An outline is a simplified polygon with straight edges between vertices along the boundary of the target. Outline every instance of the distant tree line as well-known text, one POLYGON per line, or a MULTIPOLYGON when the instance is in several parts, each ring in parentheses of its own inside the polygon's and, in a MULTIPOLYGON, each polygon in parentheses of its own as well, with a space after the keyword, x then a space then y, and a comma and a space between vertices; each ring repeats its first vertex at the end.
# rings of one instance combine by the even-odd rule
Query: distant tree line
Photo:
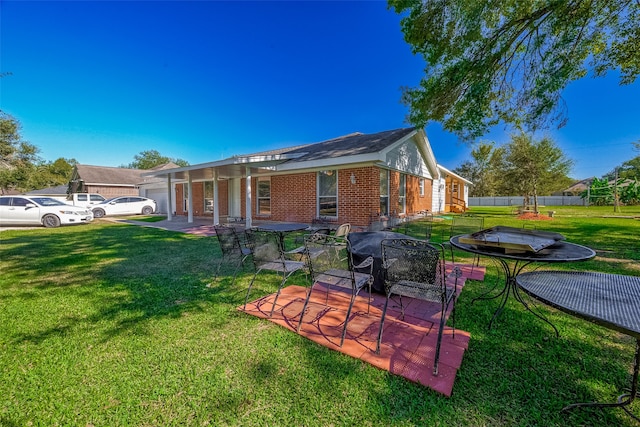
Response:
POLYGON ((470 196, 478 197, 519 195, 523 196, 523 204, 533 204, 537 207, 537 195, 547 195, 567 187, 574 181, 568 176, 572 163, 556 145, 552 139, 547 136, 537 141, 531 136, 522 132, 511 135, 510 143, 497 147, 494 142, 479 142, 471 153, 471 160, 465 161, 460 167, 456 168, 454 172, 472 181, 473 185, 470 189, 470 196))
MULTIPOLYGON (((453 171, 473 182, 469 195, 473 197, 487 197, 521 195, 525 204, 536 204, 537 195, 548 195, 566 189, 575 181, 568 176, 572 163, 548 136, 536 141, 530 136, 522 133, 512 135, 510 142, 502 146, 496 146, 495 142, 479 142, 471 152, 471 158, 453 171)), ((595 177, 588 190, 580 195, 584 198, 589 198, 590 204, 610 205, 617 201, 623 204, 638 204, 640 197, 640 155, 624 163, 599 179, 595 177)), ((635 142, 635 147, 640 152, 640 142, 635 142)))
POLYGON ((78 162, 74 159, 59 158, 54 161, 46 161, 39 157, 39 148, 23 139, 20 133, 22 125, 13 117, 0 110, 0 193, 4 194, 9 190, 14 190, 22 192, 43 188, 67 184, 74 166, 78 162))

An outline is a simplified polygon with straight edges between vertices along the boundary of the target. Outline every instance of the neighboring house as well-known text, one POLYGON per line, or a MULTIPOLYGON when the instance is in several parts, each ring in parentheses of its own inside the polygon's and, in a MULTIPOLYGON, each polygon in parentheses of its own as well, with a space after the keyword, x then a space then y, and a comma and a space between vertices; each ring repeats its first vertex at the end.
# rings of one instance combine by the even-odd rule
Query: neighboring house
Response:
POLYGON ((167 193, 175 191, 175 208, 168 211, 169 220, 172 214, 187 215, 190 222, 194 216, 212 215, 214 223, 218 223, 221 217, 244 217, 248 228, 253 220, 290 221, 309 223, 320 217, 339 223, 347 222, 355 226, 368 226, 374 218, 393 215, 401 217, 425 211, 445 212, 466 207, 469 181, 456 175, 437 164, 425 132, 421 129, 404 128, 372 134, 356 133, 317 143, 233 157, 222 160, 185 167, 143 173, 144 177, 163 178, 167 193))
MULTIPOLYGON (((572 186, 562 191, 560 195, 565 196, 579 196, 585 191, 590 188, 594 178, 594 177, 575 182, 572 186)), ((623 180, 618 180, 617 184, 618 188, 623 188, 628 186, 635 182, 635 180, 629 179, 625 179, 623 180)), ((608 183, 609 187, 614 188, 616 185, 616 180, 609 180, 608 183)))
POLYGON ((579 196, 581 193, 589 188, 594 179, 593 177, 574 182, 571 186, 564 190, 560 192, 551 195, 570 196, 579 196))
POLYGON ((110 198, 120 196, 138 196, 140 182, 142 181, 141 174, 146 171, 134 169, 77 164, 74 167, 69 184, 68 193, 98 193, 106 198, 110 198))
MULTIPOLYGON (((156 213, 167 213, 169 204, 165 180, 161 179, 143 177, 142 174, 167 168, 173 169, 179 166, 171 162, 149 170, 109 167, 77 164, 74 167, 67 191, 71 193, 77 192, 84 193, 97 193, 107 198, 122 196, 142 196, 154 199, 158 207, 156 213)), ((176 205, 174 197, 171 205, 176 205)))
MULTIPOLYGON (((139 195, 155 200, 157 205, 156 212, 166 214, 169 212, 169 206, 176 206, 176 196, 175 191, 167 189, 166 181, 165 179, 141 176, 139 195)), ((159 171, 178 168, 179 166, 172 162, 171 162, 157 166, 149 170, 141 171, 145 174, 151 171, 159 171)))

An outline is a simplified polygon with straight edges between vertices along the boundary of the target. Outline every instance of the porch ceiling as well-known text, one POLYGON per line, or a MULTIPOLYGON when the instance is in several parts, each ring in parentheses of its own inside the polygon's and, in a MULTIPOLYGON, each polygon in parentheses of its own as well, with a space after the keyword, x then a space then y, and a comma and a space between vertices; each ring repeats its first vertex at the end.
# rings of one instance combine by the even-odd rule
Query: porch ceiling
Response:
MULTIPOLYGON (((214 176, 214 171, 217 170, 219 179, 241 178, 246 176, 246 170, 247 164, 227 164, 223 165, 202 165, 171 170, 166 173, 154 173, 155 177, 166 179, 169 175, 172 180, 188 180, 190 174, 192 180, 196 181, 207 180, 213 180, 214 176)), ((276 165, 283 161, 266 161, 264 162, 255 162, 250 164, 251 173, 255 175, 259 175, 273 170, 276 165)))

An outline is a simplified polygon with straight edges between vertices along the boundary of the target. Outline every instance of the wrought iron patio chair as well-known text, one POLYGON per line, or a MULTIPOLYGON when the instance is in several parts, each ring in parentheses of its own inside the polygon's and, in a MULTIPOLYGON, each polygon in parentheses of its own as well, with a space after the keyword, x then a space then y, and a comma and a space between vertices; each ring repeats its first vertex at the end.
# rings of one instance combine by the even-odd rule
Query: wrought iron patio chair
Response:
POLYGON ((300 316, 297 329, 299 333, 315 285, 322 285, 327 287, 325 306, 328 304, 328 298, 330 290, 339 288, 350 291, 351 297, 344 322, 340 344, 340 348, 344 343, 348 324, 352 309, 357 296, 363 288, 368 287, 369 296, 367 313, 369 313, 371 300, 371 287, 373 280, 373 257, 369 257, 358 265, 353 265, 349 241, 345 238, 333 236, 327 236, 320 238, 311 234, 305 240, 306 255, 305 257, 311 277, 311 283, 300 316), (365 271, 359 273, 355 270, 365 271))
POLYGON ((434 217, 432 213, 428 212, 424 212, 424 218, 422 219, 420 223, 422 224, 424 228, 425 238, 426 241, 431 241, 432 236, 433 228, 434 217))
MULTIPOLYGON (((460 215, 453 217, 449 233, 449 238, 457 235, 466 234, 471 234, 480 231, 484 229, 484 218, 482 217, 470 215, 460 215)), ((449 245, 447 239, 444 243, 450 249, 451 257, 451 262, 456 265, 454 249, 453 246, 449 245)), ((479 265, 480 255, 475 255, 471 265, 472 266, 471 270, 473 273, 475 266, 479 265)))
POLYGON ((214 227, 222 254, 221 258, 219 260, 215 275, 214 280, 218 277, 219 272, 222 265, 225 261, 234 263, 235 267, 232 281, 232 285, 234 284, 239 268, 243 266, 246 259, 251 255, 251 251, 242 243, 242 240, 235 230, 235 228, 221 225, 215 225, 214 227))
POLYGON ((350 232, 351 230, 351 224, 347 223, 345 223, 338 226, 338 227, 333 235, 336 237, 346 238, 350 232))
POLYGON ((303 245, 295 248, 286 252, 287 255, 297 260, 302 259, 305 252, 304 240, 307 236, 314 235, 316 239, 325 238, 322 236, 326 236, 330 234, 330 228, 320 228, 310 233, 305 234, 301 237, 303 245))
POLYGON ((246 307, 250 293, 256 278, 263 271, 268 271, 280 273, 282 278, 275 297, 269 316, 272 316, 280 293, 285 283, 292 273, 305 268, 305 263, 300 261, 287 260, 283 251, 278 233, 270 231, 265 231, 251 230, 247 235, 248 246, 251 251, 255 272, 248 288, 245 300, 244 309, 246 307))
POLYGON ((385 319, 390 299, 398 295, 401 313, 400 319, 404 321, 404 313, 405 307, 402 297, 407 297, 441 304, 440 318, 433 373, 437 376, 439 357, 443 331, 446 321, 446 314, 450 305, 452 306, 453 335, 455 339, 455 304, 457 296, 457 285, 460 271, 456 268, 449 274, 455 278, 453 287, 447 286, 444 259, 445 250, 443 246, 416 239, 386 239, 381 242, 386 299, 382 314, 377 342, 376 353, 379 354, 382 340, 385 319))

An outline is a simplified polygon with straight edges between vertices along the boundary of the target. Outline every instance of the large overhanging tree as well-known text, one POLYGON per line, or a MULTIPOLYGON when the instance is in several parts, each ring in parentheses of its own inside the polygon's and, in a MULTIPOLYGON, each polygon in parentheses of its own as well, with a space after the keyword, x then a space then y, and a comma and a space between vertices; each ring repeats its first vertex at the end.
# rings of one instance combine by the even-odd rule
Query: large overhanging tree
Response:
POLYGON ((444 128, 469 141, 487 133, 492 126, 502 122, 527 131, 534 131, 554 123, 560 126, 566 121, 566 108, 561 98, 561 92, 569 82, 584 77, 590 69, 595 76, 602 76, 609 70, 619 70, 621 84, 633 83, 640 70, 640 0, 549 0, 545 1, 499 0, 471 1, 439 0, 388 0, 389 7, 403 15, 402 30, 414 53, 422 55, 426 62, 425 76, 418 87, 404 90, 403 99, 410 107, 409 122, 422 128, 432 121, 441 122, 444 128))

